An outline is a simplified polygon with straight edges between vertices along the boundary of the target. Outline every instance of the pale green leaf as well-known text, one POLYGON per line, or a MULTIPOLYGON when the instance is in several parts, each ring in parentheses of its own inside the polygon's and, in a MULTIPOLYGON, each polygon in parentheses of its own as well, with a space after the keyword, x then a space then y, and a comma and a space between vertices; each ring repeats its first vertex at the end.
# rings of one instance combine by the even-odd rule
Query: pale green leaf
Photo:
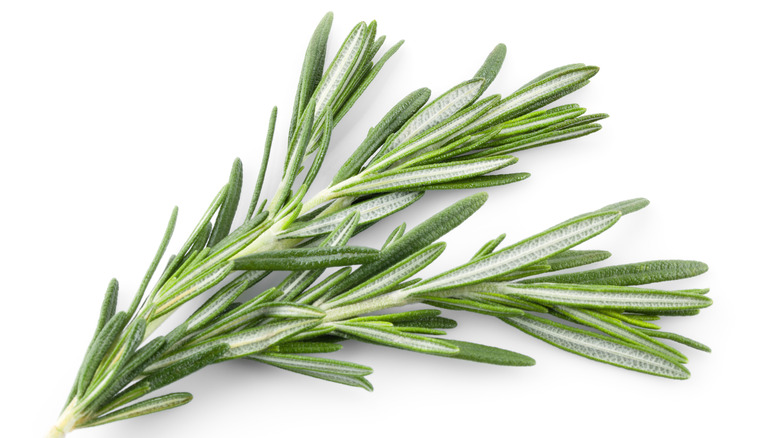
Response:
POLYGON ((505 322, 535 337, 567 351, 598 361, 628 369, 674 379, 687 379, 690 375, 689 371, 681 364, 618 340, 529 315, 519 317, 503 318, 505 322))

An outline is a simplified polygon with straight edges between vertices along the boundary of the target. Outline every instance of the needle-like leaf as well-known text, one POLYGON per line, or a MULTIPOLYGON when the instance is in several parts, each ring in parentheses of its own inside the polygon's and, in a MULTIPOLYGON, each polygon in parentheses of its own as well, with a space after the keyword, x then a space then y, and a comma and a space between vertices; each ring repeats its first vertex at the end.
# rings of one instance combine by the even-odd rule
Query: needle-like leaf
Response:
POLYGON ((523 280, 522 283, 536 283, 540 282, 555 283, 568 283, 624 286, 639 285, 687 278, 703 274, 708 268, 706 264, 695 261, 671 260, 661 260, 613 266, 575 273, 540 277, 523 280))
POLYGON ((338 331, 350 337, 372 343, 429 354, 454 355, 458 353, 458 348, 454 345, 442 340, 402 332, 392 327, 368 325, 368 323, 343 323, 335 325, 338 331))
POLYGON ((427 186, 462 180, 481 175, 500 169, 515 163, 518 158, 505 156, 492 158, 471 160, 450 164, 438 164, 408 168, 383 173, 363 179, 358 182, 340 188, 336 193, 341 196, 350 196, 406 190, 413 188, 427 188, 427 186))
POLYGON ((575 218, 537 235, 506 248, 424 281, 414 286, 408 293, 412 295, 432 291, 452 288, 480 282, 537 262, 574 246, 599 234, 614 224, 620 218, 620 213, 594 213, 575 218))
POLYGON ((124 408, 87 422, 79 427, 91 427, 109 423, 116 421, 132 418, 174 408, 189 403, 192 399, 192 395, 188 393, 172 393, 167 395, 156 397, 124 408))
POLYGON ((242 270, 280 270, 287 271, 319 269, 336 266, 343 266, 368 263, 376 259, 378 252, 370 248, 350 246, 340 247, 294 248, 270 251, 241 257, 234 260, 235 269, 242 270))
POLYGON ((690 375, 689 371, 681 364, 616 339, 574 328, 559 323, 528 315, 518 317, 504 318, 505 322, 537 338, 570 352, 595 360, 628 369, 674 379, 687 379, 690 375))
POLYGON ((296 238, 313 237, 331 232, 345 218, 354 213, 358 213, 360 220, 359 224, 366 224, 383 218, 407 207, 421 198, 422 192, 394 192, 365 201, 331 214, 310 221, 295 224, 282 233, 280 237, 289 238, 296 238))
POLYGON ((699 294, 679 291, 668 291, 618 286, 549 283, 532 284, 512 286, 513 293, 520 297, 540 303, 556 305, 568 305, 596 309, 624 310, 636 312, 652 312, 662 310, 675 310, 696 309, 706 307, 712 303, 711 299, 699 294))
POLYGON ((248 358, 272 365, 281 367, 285 369, 291 369, 338 374, 349 376, 365 376, 372 373, 372 369, 365 366, 343 361, 316 357, 303 356, 292 354, 267 353, 247 356, 248 358))

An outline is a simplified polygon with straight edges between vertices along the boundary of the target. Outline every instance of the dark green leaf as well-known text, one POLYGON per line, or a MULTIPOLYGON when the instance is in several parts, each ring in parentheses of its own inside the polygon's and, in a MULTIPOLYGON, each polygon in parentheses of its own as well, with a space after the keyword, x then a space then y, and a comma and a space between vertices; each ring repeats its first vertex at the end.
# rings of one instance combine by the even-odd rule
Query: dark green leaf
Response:
POLYGON ((332 23, 333 17, 332 12, 328 12, 322 19, 315 30, 308 45, 304 60, 297 90, 293 105, 292 117, 288 141, 292 142, 293 135, 301 117, 303 110, 307 105, 311 97, 318 85, 323 73, 328 38, 332 23))
POLYGON ((181 406, 188 403, 192 400, 192 395, 188 393, 173 393, 162 396, 152 398, 113 412, 93 420, 88 421, 78 426, 80 428, 92 427, 116 421, 123 420, 153 413, 181 406))
POLYGON ((482 78, 485 80, 482 86, 479 94, 481 95, 486 90, 496 77, 500 70, 506 55, 506 46, 503 44, 498 44, 490 53, 483 64, 473 77, 476 78, 482 78))
POLYGON ((568 250, 546 260, 546 262, 550 267, 549 272, 573 268, 602 261, 610 257, 612 255, 608 251, 594 250, 568 250))
POLYGON ((512 351, 490 346, 462 341, 447 339, 447 342, 456 346, 460 350, 454 355, 447 355, 446 357, 503 366, 531 366, 536 364, 533 358, 512 351))
POLYGON ((529 173, 509 173, 511 174, 491 175, 483 175, 447 183, 435 184, 425 186, 425 190, 439 190, 468 189, 483 188, 509 184, 527 179, 530 175, 529 173))
POLYGON ((269 122, 261 163, 252 197, 249 206, 245 223, 250 222, 255 212, 257 204, 263 185, 274 135, 277 112, 277 108, 275 105, 272 110, 269 122))
POLYGON ((229 179, 228 187, 225 199, 221 206, 209 240, 209 246, 213 247, 220 241, 228 235, 234 219, 239 201, 242 187, 242 164, 240 159, 235 158, 229 179))
POLYGON ((155 271, 156 271, 160 261, 170 241, 175 227, 178 211, 178 207, 174 207, 172 212, 162 240, 154 257, 152 262, 149 267, 135 296, 128 309, 128 314, 131 315, 135 312, 155 271))
POLYGON ((707 271, 707 264, 695 261, 673 260, 658 260, 631 264, 619 265, 568 274, 555 275, 523 280, 522 283, 539 283, 537 282, 593 284, 623 286, 640 285, 687 278, 699 275, 707 271))
POLYGON ((368 263, 377 259, 379 252, 372 248, 348 246, 340 247, 295 248, 267 251, 238 258, 234 260, 236 270, 283 270, 287 271, 304 270, 311 270, 337 266, 342 266, 368 263))
POLYGON ((118 312, 106 323, 87 354, 79 374, 77 395, 83 395, 91 383, 96 370, 119 336, 129 317, 127 313, 123 312, 118 312))

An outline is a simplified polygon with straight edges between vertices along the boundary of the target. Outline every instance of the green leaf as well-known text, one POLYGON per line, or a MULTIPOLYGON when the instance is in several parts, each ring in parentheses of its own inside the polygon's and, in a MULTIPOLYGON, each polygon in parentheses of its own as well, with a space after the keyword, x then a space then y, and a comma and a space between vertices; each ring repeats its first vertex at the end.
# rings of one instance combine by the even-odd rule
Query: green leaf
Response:
POLYGON ((478 193, 458 201, 450 206, 439 212, 408 232, 389 246, 380 252, 379 257, 373 262, 363 265, 333 289, 334 293, 339 293, 352 288, 387 269, 412 254, 429 245, 454 228, 458 226, 482 206, 487 199, 487 193, 478 193))
MULTIPOLYGON (((262 158, 252 197, 249 206, 246 219, 245 224, 249 223, 255 213, 256 208, 263 185, 268 163, 273 140, 277 115, 277 108, 275 105, 271 112, 262 158)), ((258 210, 262 211, 262 207, 258 210)))
POLYGON ((480 96, 488 88, 498 74, 500 70, 506 55, 506 46, 503 44, 498 44, 491 52, 486 59, 483 64, 473 77, 476 78, 480 78, 485 79, 479 92, 480 96))
POLYGON ((77 395, 83 395, 89 386, 98 367, 112 347, 114 343, 119 337, 129 318, 128 314, 124 312, 118 312, 108 321, 102 329, 87 353, 79 373, 77 391, 77 395))
POLYGON ((508 156, 501 156, 483 159, 466 160, 453 163, 435 164, 401 169, 393 171, 389 171, 361 179, 355 182, 338 188, 335 192, 338 196, 351 196, 423 188, 429 185, 439 184, 466 179, 491 172, 508 166, 517 162, 517 158, 508 156))
POLYGON ((525 313, 523 310, 498 304, 480 302, 461 298, 452 298, 423 295, 416 295, 415 298, 421 300, 425 303, 434 306, 447 309, 454 310, 466 311, 499 317, 522 315, 525 313))
POLYGON ((358 212, 360 219, 359 224, 371 223, 403 209, 414 203, 422 197, 423 192, 394 192, 364 201, 325 216, 301 223, 296 223, 280 235, 281 238, 296 238, 313 237, 332 232, 346 217, 358 212))
POLYGON ((191 234, 190 235, 180 251, 169 262, 166 268, 152 292, 153 297, 166 283, 172 274, 177 270, 184 258, 188 250, 198 238, 205 229, 210 226, 210 221, 213 216, 224 200, 228 189, 225 185, 218 193, 211 203, 191 234))
POLYGON ((297 302, 303 304, 309 304, 314 303, 319 299, 331 291, 333 287, 343 281, 352 271, 350 267, 345 267, 332 274, 324 280, 309 289, 296 299, 297 302))
POLYGON ((116 313, 119 286, 117 279, 112 279, 109 283, 108 287, 105 293, 104 299, 102 303, 97 325, 93 337, 93 342, 98 336, 103 328, 111 319, 116 313))
POLYGON ((656 338, 666 339, 671 340, 695 349, 706 352, 711 352, 711 348, 704 344, 694 340, 675 333, 672 333, 655 330, 641 329, 641 328, 637 330, 639 330, 648 336, 656 338))
POLYGON ((493 279, 494 282, 510 282, 535 275, 541 274, 550 271, 550 266, 544 262, 540 262, 528 266, 522 267, 504 274, 493 279))
POLYGON ((477 121, 472 131, 477 131, 504 121, 512 119, 541 107, 570 93, 588 84, 588 79, 598 72, 598 67, 573 65, 539 79, 523 87, 514 93, 502 100, 500 104, 492 109, 477 121))
MULTIPOLYGON (((379 37, 372 44, 367 56, 367 59, 373 59, 379 51, 387 38, 383 35, 379 37)), ((373 24, 377 23, 374 21, 372 21, 372 25, 373 24)))
POLYGON ((620 213, 591 213, 570 220, 548 230, 484 257, 470 262, 421 282, 407 291, 411 296, 439 290, 444 290, 481 282, 538 262, 581 243, 599 234, 613 225, 620 218, 620 213))
POLYGON ((635 212, 644 208, 649 205, 649 201, 644 198, 634 198, 605 206, 595 212, 619 211, 622 215, 626 215, 635 212))
POLYGON ((442 295, 456 297, 489 304, 497 304, 503 306, 524 310, 545 313, 549 312, 547 308, 538 304, 512 296, 505 294, 504 291, 509 290, 510 286, 504 283, 499 283, 487 282, 449 290, 442 293, 442 295))
POLYGON ((249 286, 249 281, 243 280, 239 277, 218 291, 187 319, 188 332, 193 332, 202 328, 223 312, 226 307, 237 299, 249 286))
POLYGON ((682 279, 699 275, 707 271, 707 265, 696 261, 674 260, 658 260, 631 264, 619 265, 568 274, 555 275, 523 280, 522 283, 536 283, 540 282, 557 283, 597 284, 604 285, 624 286, 639 285, 682 279))
POLYGON ((378 251, 371 248, 351 246, 338 247, 294 248, 267 251, 237 258, 233 261, 236 270, 284 270, 288 271, 320 269, 330 267, 369 263, 377 258, 378 251))
POLYGON ((296 127, 304 109, 307 105, 311 97, 318 85, 323 73, 328 38, 332 23, 333 14, 329 11, 322 19, 316 28, 312 36, 306 51, 296 94, 293 105, 292 119, 290 127, 289 140, 291 142, 296 127))
POLYGON ((500 133, 500 126, 495 128, 471 135, 458 135, 458 140, 453 141, 438 149, 433 150, 427 154, 427 159, 424 155, 416 160, 427 160, 423 163, 438 162, 450 162, 471 158, 466 153, 476 150, 484 149, 491 141, 494 137, 500 133))
POLYGON ((599 312, 607 316, 621 321, 634 326, 649 329, 660 329, 660 327, 647 321, 643 319, 637 318, 637 315, 630 315, 619 312, 621 311, 616 311, 600 310, 599 312))
POLYGON ((407 329, 448 329, 457 327, 457 322, 451 319, 440 317, 440 311, 435 309, 425 309, 423 310, 417 310, 377 315, 373 315, 351 318, 349 322, 390 322, 397 329, 403 331, 407 329))
POLYGON ((498 154, 506 154, 573 139, 588 135, 601 130, 601 125, 597 124, 591 124, 582 126, 576 126, 568 129, 558 130, 550 132, 522 136, 518 139, 506 144, 495 146, 473 154, 474 157, 483 157, 494 156, 498 154))
POLYGON ((274 217, 290 195, 293 182, 297 176, 315 127, 314 125, 315 117, 314 113, 315 109, 313 100, 306 107, 303 113, 299 124, 293 136, 292 142, 289 145, 284 167, 284 175, 275 195, 269 206, 269 210, 274 217))
POLYGON ((689 371, 682 365, 666 358, 616 339, 582 330, 566 326, 562 324, 529 315, 519 317, 503 318, 505 322, 535 337, 562 349, 597 361, 632 370, 674 379, 687 379, 690 375, 689 371))
POLYGON ((349 34, 326 71, 311 98, 315 105, 315 120, 343 92, 344 87, 348 82, 359 66, 362 58, 368 51, 368 26, 364 23, 359 23, 349 34))
POLYGON ((507 234, 503 233, 497 237, 487 242, 478 250, 472 258, 472 260, 476 259, 489 254, 492 253, 505 238, 507 234))
POLYGON ((377 125, 370 129, 366 138, 339 170, 331 181, 333 185, 357 174, 366 162, 387 139, 392 134, 408 121, 411 116, 420 109, 430 97, 430 89, 422 88, 411 93, 405 97, 388 112, 377 125))
POLYGON ((217 360, 222 361, 245 356, 259 352, 302 331, 312 328, 320 324, 319 319, 293 319, 274 322, 213 338, 169 355, 159 360, 147 369, 147 372, 167 368, 180 362, 185 361, 221 346, 227 346, 227 348, 217 360))
POLYGON ((447 342, 456 346, 460 350, 454 355, 447 355, 447 357, 458 359, 503 366, 531 366, 536 364, 533 358, 512 351, 490 346, 462 341, 447 339, 447 342))
POLYGON ((446 243, 440 242, 426 247, 412 255, 378 275, 367 280, 360 285, 343 294, 339 295, 337 299, 330 301, 322 306, 325 310, 346 305, 364 300, 383 294, 429 265, 440 256, 446 247, 446 243))
POLYGON ((664 356, 673 361, 683 363, 687 363, 687 358, 676 350, 660 342, 654 340, 642 332, 627 326, 616 320, 598 312, 585 309, 578 309, 566 306, 558 306, 554 309, 566 318, 578 323, 598 330, 606 334, 643 348, 653 351, 657 355, 664 356))
POLYGON ((113 412, 93 420, 81 424, 79 428, 91 427, 113 422, 132 418, 178 407, 188 403, 192 400, 192 394, 181 392, 183 393, 173 393, 157 397, 144 401, 113 412))
POLYGON ((338 331, 352 338, 377 344, 424 353, 434 354, 451 355, 458 353, 458 348, 453 345, 441 340, 403 332, 391 327, 387 327, 368 325, 369 323, 348 323, 343 323, 333 324, 338 331))
POLYGON ((127 313, 130 315, 134 314, 142 298, 145 293, 152 276, 157 269, 160 261, 166 250, 172 236, 176 223, 178 211, 178 207, 174 207, 162 240, 154 257, 152 262, 149 267, 133 300, 129 306, 127 313))
POLYGON ((372 368, 365 366, 343 361, 317 357, 303 356, 291 354, 267 353, 251 355, 248 358, 271 365, 279 366, 285 369, 292 369, 345 375, 350 376, 365 376, 372 373, 372 368))
POLYGON ((377 315, 371 315, 353 318, 350 320, 354 322, 367 321, 382 321, 395 323, 398 322, 402 322, 415 321, 422 318, 427 318, 439 316, 441 311, 434 309, 425 309, 421 310, 416 310, 377 315))
POLYGON ((66 402, 66 406, 70 402, 77 393, 80 379, 86 363, 89 359, 94 345, 106 323, 115 315, 116 309, 119 285, 117 279, 112 279, 109 283, 101 307, 96 329, 85 353, 85 356, 82 360, 82 364, 74 382, 66 402))
POLYGON ((574 63, 555 68, 545 72, 531 80, 520 88, 525 88, 530 85, 541 81, 557 74, 563 72, 573 69, 586 67, 586 65, 581 63, 574 63))
POLYGON ((569 284, 549 283, 522 285, 512 285, 513 294, 529 300, 545 304, 574 306, 595 309, 613 309, 640 312, 654 312, 660 310, 678 310, 703 308, 711 305, 712 300, 698 294, 676 291, 669 291, 618 286, 569 284))
POLYGON ((317 153, 309 168, 307 174, 297 192, 302 194, 307 193, 309 188, 317 175, 320 169, 329 146, 331 138, 332 130, 334 123, 331 110, 328 108, 324 111, 323 118, 323 125, 322 132, 315 147, 317 153))
POLYGON ((262 318, 302 318, 315 319, 322 318, 325 314, 319 309, 309 305, 279 301, 269 301, 280 297, 281 292, 277 288, 272 288, 235 309, 227 313, 187 340, 187 345, 193 345, 229 332, 232 332, 243 327, 249 327, 262 318))
POLYGON ((208 342, 211 344, 218 344, 223 343, 229 345, 229 350, 223 355, 222 360, 226 360, 245 356, 262 351, 272 345, 310 328, 312 328, 320 324, 319 319, 295 319, 293 320, 285 320, 264 324, 258 327, 249 329, 233 334, 226 335, 208 342))
POLYGON ((440 329, 449 329, 457 327, 457 322, 451 319, 437 316, 433 316, 431 317, 425 317, 413 320, 395 322, 393 323, 394 327, 399 328, 412 327, 417 328, 440 329))
MULTIPOLYGON (((436 148, 442 142, 455 137, 475 120, 497 104, 499 100, 499 96, 492 96, 462 109, 418 135, 407 140, 391 149, 383 156, 366 169, 365 173, 374 173, 382 170, 389 166, 405 165, 404 161, 414 158, 436 148)), ((480 79, 477 83, 483 83, 480 79)))
POLYGON ((213 363, 225 353, 229 347, 224 344, 218 344, 202 349, 180 360, 168 361, 164 362, 164 365, 158 365, 160 361, 152 365, 145 370, 146 377, 134 385, 134 387, 141 386, 147 387, 149 392, 165 386, 191 374, 213 363))
POLYGON ((550 267, 549 271, 556 271, 573 268, 602 261, 610 257, 612 255, 608 251, 594 250, 567 250, 546 260, 546 262, 550 267))
POLYGON ((186 282, 178 287, 161 295, 155 299, 156 305, 155 305, 151 320, 155 319, 173 310, 188 301, 213 287, 227 277, 234 268, 234 262, 222 262, 205 271, 191 280, 186 282))
MULTIPOLYGON (((405 143, 427 132, 446 120, 476 100, 485 81, 483 78, 469 80, 457 85, 440 96, 420 110, 411 118, 403 126, 396 134, 390 137, 377 155, 379 157, 392 152, 405 143)), ((375 162, 369 168, 375 167, 375 162)), ((380 168, 385 166, 381 164, 380 168)))
MULTIPOLYGON (((343 118, 375 78, 384 66, 384 65, 397 51, 403 44, 403 39, 386 51, 384 55, 378 60, 353 88, 350 89, 349 96, 343 103, 338 105, 338 111, 334 116, 334 120, 337 124, 343 118)), ((368 61, 377 53, 372 50, 366 57, 368 61)), ((370 61, 366 66, 370 67, 370 61)))
POLYGON ((598 113, 594 114, 591 114, 579 116, 571 119, 565 120, 545 128, 542 132, 560 131, 574 127, 592 124, 605 119, 609 117, 609 115, 604 113, 598 113))
POLYGON ((515 173, 495 175, 483 175, 447 183, 435 184, 425 186, 425 190, 445 190, 468 189, 484 188, 509 184, 527 179, 531 174, 523 172, 524 173, 515 173))
POLYGON ((233 164, 229 180, 227 192, 224 201, 221 206, 209 240, 209 246, 213 247, 228 235, 239 203, 243 176, 241 159, 236 158, 233 164))
POLYGON ((145 345, 132 355, 121 368, 116 371, 109 383, 106 384, 95 399, 89 405, 89 410, 94 412, 105 413, 144 395, 149 391, 141 391, 135 394, 134 398, 125 399, 123 403, 119 404, 115 403, 125 398, 116 396, 118 392, 133 380, 137 378, 141 372, 161 355, 167 345, 167 341, 165 337, 157 337, 145 345))
POLYGON ((276 365, 277 367, 300 374, 324 380, 349 386, 362 388, 370 392, 374 390, 370 382, 363 377, 359 376, 354 376, 332 373, 314 371, 297 368, 285 368, 284 366, 276 365))
POLYGON ((300 341, 296 342, 290 342, 277 345, 274 351, 281 354, 305 354, 328 353, 341 350, 343 346, 341 344, 333 342, 315 342, 300 341))
POLYGON ((501 126, 501 131, 495 138, 496 142, 527 134, 556 124, 568 120, 575 118, 585 113, 586 109, 576 106, 567 105, 536 113, 529 114, 522 117, 505 122, 501 126))
POLYGON ((653 315, 672 316, 692 316, 696 315, 700 313, 700 309, 666 309, 662 310, 658 309, 651 312, 653 315))
POLYGON ((390 234, 387 238, 381 249, 382 251, 398 239, 403 236, 406 228, 406 223, 402 223, 402 224, 395 228, 390 234))
POLYGON ((280 301, 278 302, 271 302, 258 304, 253 310, 262 310, 261 315, 265 317, 296 318, 313 318, 317 319, 325 317, 325 313, 317 307, 301 304, 280 301))

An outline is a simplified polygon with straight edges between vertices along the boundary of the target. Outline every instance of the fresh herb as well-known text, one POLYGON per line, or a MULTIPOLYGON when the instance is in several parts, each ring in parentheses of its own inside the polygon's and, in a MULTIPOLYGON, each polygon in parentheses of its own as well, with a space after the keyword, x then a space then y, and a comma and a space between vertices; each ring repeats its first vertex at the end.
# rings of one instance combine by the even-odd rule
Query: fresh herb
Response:
POLYGON ((446 245, 437 240, 464 221, 487 201, 484 192, 468 196, 407 231, 404 224, 393 231, 380 250, 348 245, 350 237, 419 200, 426 190, 490 187, 524 180, 528 173, 493 173, 518 161, 509 153, 587 135, 599 130, 603 114, 584 115, 586 110, 572 104, 543 109, 547 104, 586 85, 599 69, 579 63, 545 72, 506 98, 482 95, 498 73, 505 55, 504 45, 498 45, 475 75, 429 102, 430 91, 424 88, 408 94, 381 119, 321 192, 310 195, 309 190, 322 165, 333 130, 401 44, 397 43, 377 59, 384 37, 376 38, 376 23, 360 23, 352 30, 326 69, 325 53, 332 17, 328 13, 316 29, 305 56, 293 110, 281 180, 273 195, 259 203, 276 121, 276 108, 272 111, 262 163, 246 218, 234 228, 243 178, 241 160, 235 161, 227 183, 217 194, 181 249, 160 268, 178 215, 174 209, 160 246, 128 309, 117 312, 118 282, 109 282, 94 335, 65 406, 49 436, 177 407, 191 401, 191 394, 177 393, 141 398, 212 363, 242 358, 322 379, 371 390, 367 366, 312 355, 338 351, 343 341, 354 340, 453 358, 510 366, 534 365, 532 358, 507 350, 441 337, 457 323, 434 310, 395 309, 415 303, 491 315, 533 336, 576 354, 628 369, 675 379, 688 378, 685 355, 660 340, 667 339, 706 351, 708 347, 679 335, 659 331, 652 321, 663 315, 693 315, 712 303, 703 290, 670 291, 636 286, 700 275, 707 265, 690 261, 664 260, 559 274, 553 272, 599 262, 610 253, 570 249, 612 227, 622 216, 647 206, 643 198, 621 202, 576 217, 522 241, 502 247, 503 235, 486 243, 469 261, 438 275, 420 278, 414 276, 441 255, 446 245), (159 326, 186 302, 203 295, 209 298, 174 330, 154 336, 159 326), (244 303, 237 300, 272 271, 289 271, 289 275, 274 287, 253 294, 244 303))

